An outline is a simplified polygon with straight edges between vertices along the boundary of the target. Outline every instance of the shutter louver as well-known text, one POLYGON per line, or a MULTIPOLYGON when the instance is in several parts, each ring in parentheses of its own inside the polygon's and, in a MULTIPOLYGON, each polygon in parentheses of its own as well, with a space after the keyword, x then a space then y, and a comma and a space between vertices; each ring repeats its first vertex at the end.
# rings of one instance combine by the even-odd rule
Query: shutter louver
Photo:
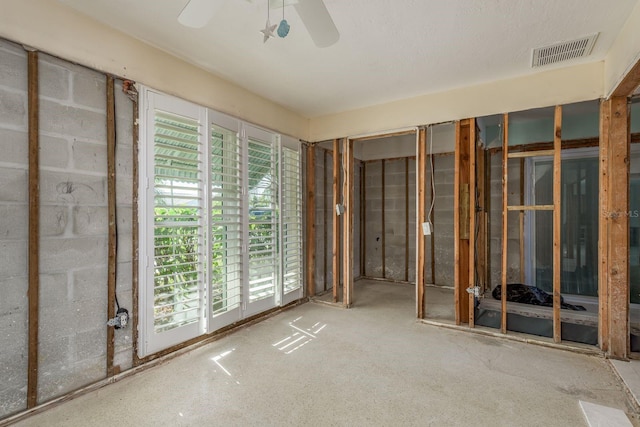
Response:
POLYGON ((300 155, 299 151, 284 147, 282 151, 282 172, 281 187, 282 201, 281 205, 282 225, 283 286, 285 294, 300 288, 302 283, 302 225, 301 221, 302 215, 302 202, 300 160, 300 155))
POLYGON ((212 221, 211 300, 213 316, 231 311, 240 305, 241 299, 243 266, 242 239, 243 228, 242 205, 242 187, 240 145, 234 132, 213 126, 211 141, 212 157, 211 161, 212 175, 211 183, 212 205, 212 221))
POLYGON ((277 195, 276 152, 271 144, 254 140, 250 138, 248 148, 249 225, 248 236, 249 268, 249 301, 252 302, 274 296, 276 290, 278 267, 278 251, 277 242, 278 236, 277 219, 277 195))
POLYGON ((156 110, 154 132, 154 260, 154 332, 159 333, 199 321, 201 314, 201 291, 204 273, 203 264, 204 255, 203 222, 203 183, 201 174, 202 146, 200 135, 200 126, 197 120, 161 111, 156 110))

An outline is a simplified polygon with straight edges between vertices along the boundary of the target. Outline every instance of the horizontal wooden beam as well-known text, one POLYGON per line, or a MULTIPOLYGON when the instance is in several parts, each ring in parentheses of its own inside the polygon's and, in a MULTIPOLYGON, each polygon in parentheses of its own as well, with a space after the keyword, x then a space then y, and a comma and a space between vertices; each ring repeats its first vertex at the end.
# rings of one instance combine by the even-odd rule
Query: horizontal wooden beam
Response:
MULTIPOLYGON (((600 145, 600 140, 597 136, 593 138, 567 140, 562 140, 562 149, 569 149, 591 147, 596 147, 600 145)), ((539 142, 527 144, 516 145, 509 147, 509 152, 511 153, 515 152, 530 151, 553 150, 553 141, 549 142, 539 142)), ((640 133, 633 133, 631 136, 631 144, 640 143, 640 133)), ((502 146, 498 147, 494 147, 487 150, 492 154, 494 154, 502 151, 502 146)))
POLYGON ((554 209, 554 205, 509 205, 511 206, 507 206, 507 210, 510 211, 551 211, 554 209))
POLYGON ((370 140, 377 139, 381 139, 398 136, 411 135, 415 135, 415 130, 407 130, 405 131, 401 131, 385 134, 377 135, 373 135, 349 139, 351 141, 357 142, 370 140))
POLYGON ((554 150, 538 150, 534 151, 529 151, 511 152, 511 150, 508 154, 508 158, 525 158, 529 157, 548 156, 553 156, 554 152, 554 150))

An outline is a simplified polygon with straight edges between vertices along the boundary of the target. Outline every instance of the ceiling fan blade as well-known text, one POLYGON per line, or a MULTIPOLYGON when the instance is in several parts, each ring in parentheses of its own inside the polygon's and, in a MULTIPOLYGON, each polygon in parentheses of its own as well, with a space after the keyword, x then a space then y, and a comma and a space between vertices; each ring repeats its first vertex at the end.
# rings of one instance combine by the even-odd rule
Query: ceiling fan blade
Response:
POLYGON ((202 28, 211 20, 216 10, 220 4, 220 0, 189 0, 179 15, 178 18, 179 23, 185 26, 193 28, 202 28))
POLYGON ((301 19, 305 25, 310 35, 316 46, 321 48, 331 46, 339 40, 340 35, 323 1, 324 0, 300 0, 294 6, 301 19))

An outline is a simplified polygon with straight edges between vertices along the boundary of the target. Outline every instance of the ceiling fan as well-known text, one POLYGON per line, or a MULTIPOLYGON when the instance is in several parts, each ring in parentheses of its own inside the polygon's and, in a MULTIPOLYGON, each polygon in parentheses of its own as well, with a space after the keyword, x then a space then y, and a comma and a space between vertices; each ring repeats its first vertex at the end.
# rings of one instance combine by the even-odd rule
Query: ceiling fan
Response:
MULTIPOLYGON (((315 45, 321 48, 330 46, 337 42, 340 36, 338 31, 325 5, 323 0, 269 0, 269 7, 273 8, 293 5, 307 29, 315 45)), ((178 17, 178 21, 183 25, 193 28, 202 28, 210 21, 218 8, 224 0, 189 0, 184 7, 178 17)), ((267 34, 264 35, 266 40, 267 34)), ((246 0, 253 2, 254 0, 246 0)))

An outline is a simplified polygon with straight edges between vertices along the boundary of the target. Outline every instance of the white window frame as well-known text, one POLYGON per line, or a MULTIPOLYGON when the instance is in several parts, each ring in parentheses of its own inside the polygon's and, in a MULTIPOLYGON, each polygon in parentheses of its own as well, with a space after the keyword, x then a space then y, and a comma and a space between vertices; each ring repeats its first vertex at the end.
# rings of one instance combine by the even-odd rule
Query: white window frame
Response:
MULTIPOLYGON (((535 163, 540 162, 548 162, 553 161, 553 156, 538 156, 527 158, 525 162, 525 205, 531 205, 535 204, 535 163)), ((536 247, 536 238, 526 239, 524 247, 525 251, 525 282, 533 285, 535 276, 535 264, 531 261, 535 259, 536 247)), ((589 158, 599 157, 599 147, 586 147, 581 148, 565 149, 561 150, 561 160, 589 158)), ((530 236, 536 236, 535 221, 531 220, 532 216, 529 211, 525 211, 525 227, 526 233, 530 236)), ((568 294, 562 296, 568 298, 573 302, 592 302, 596 297, 568 294)))
MULTIPOLYGON (((139 357, 144 357, 206 333, 210 333, 222 327, 277 306, 302 298, 304 289, 302 271, 303 255, 300 251, 300 283, 298 288, 285 294, 283 283, 282 218, 280 214, 282 195, 282 183, 278 181, 276 194, 277 227, 274 235, 277 240, 277 247, 275 251, 275 286, 274 295, 249 304, 249 257, 247 246, 249 217, 248 212, 248 141, 249 137, 271 144, 276 160, 276 173, 278 177, 282 176, 283 146, 301 152, 300 144, 298 140, 244 122, 232 117, 162 93, 141 85, 139 89, 140 97, 139 119, 140 123, 138 208, 139 212, 139 296, 138 349, 139 357), (153 197, 154 167, 153 159, 154 141, 153 113, 158 104, 168 111, 179 113, 184 108, 189 110, 189 117, 197 116, 202 129, 200 133, 205 145, 203 150, 204 204, 205 214, 203 224, 205 243, 205 274, 200 288, 203 292, 200 321, 187 331, 180 328, 165 333, 163 338, 153 336, 154 327, 153 322, 154 301, 153 294, 154 272, 152 257, 154 253, 153 237, 154 233, 154 201, 153 197), (242 209, 242 237, 243 252, 241 305, 221 315, 214 316, 209 293, 211 286, 211 263, 212 243, 210 238, 212 209, 211 154, 211 137, 213 125, 236 132, 241 149, 241 172, 243 188, 242 209)), ((299 181, 299 193, 302 198, 302 175, 299 181)), ((302 209, 300 209, 300 227, 302 228, 302 209)), ((302 159, 299 155, 300 169, 302 174, 302 159)))

